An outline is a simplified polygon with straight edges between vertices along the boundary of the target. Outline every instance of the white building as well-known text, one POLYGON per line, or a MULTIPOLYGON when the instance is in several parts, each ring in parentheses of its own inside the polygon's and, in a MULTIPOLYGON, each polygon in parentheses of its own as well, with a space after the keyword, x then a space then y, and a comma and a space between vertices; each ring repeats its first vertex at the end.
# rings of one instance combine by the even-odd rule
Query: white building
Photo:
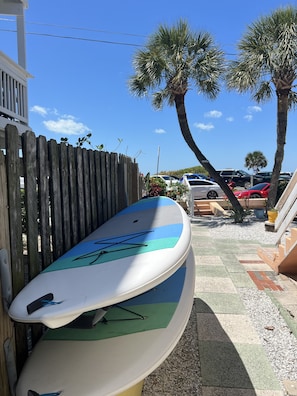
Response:
POLYGON ((0 134, 3 132, 6 125, 11 124, 16 125, 20 133, 30 129, 28 121, 28 104, 27 79, 32 76, 26 70, 26 53, 25 38, 24 15, 24 11, 28 6, 28 0, 0 0, 0 15, 10 15, 16 17, 17 33, 17 40, 18 58, 17 63, 2 52, 0 50, 0 134))

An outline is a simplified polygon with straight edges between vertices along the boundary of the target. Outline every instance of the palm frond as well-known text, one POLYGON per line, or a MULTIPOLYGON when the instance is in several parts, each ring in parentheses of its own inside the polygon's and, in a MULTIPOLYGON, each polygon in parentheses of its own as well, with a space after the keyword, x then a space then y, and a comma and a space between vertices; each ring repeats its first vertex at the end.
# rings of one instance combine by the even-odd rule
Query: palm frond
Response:
POLYGON ((212 98, 216 97, 219 91, 219 80, 224 70, 224 53, 216 47, 210 34, 203 32, 194 33, 190 31, 187 21, 181 20, 175 25, 171 27, 162 24, 158 29, 148 40, 145 50, 141 50, 137 52, 133 60, 133 64, 135 71, 135 76, 132 77, 129 83, 130 89, 134 94, 141 96, 141 95, 151 93, 154 107, 159 106, 166 99, 169 105, 174 103, 174 99, 175 95, 185 95, 192 83, 196 86, 199 91, 212 98), (165 92, 160 96, 160 88, 165 92))

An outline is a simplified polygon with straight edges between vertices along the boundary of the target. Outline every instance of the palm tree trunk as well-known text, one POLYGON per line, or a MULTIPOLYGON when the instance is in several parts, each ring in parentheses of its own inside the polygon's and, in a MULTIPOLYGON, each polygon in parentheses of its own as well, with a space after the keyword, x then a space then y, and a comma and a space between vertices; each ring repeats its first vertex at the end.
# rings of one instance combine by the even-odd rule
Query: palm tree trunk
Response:
POLYGON ((287 120, 288 112, 288 92, 287 90, 284 92, 277 92, 277 148, 275 153, 274 164, 272 173, 271 184, 269 191, 268 202, 268 208, 271 208, 275 206, 276 202, 279 181, 279 177, 281 170, 282 164, 284 156, 284 149, 286 141, 287 120))
POLYGON ((193 138, 188 124, 184 100, 184 93, 179 95, 175 95, 175 104, 179 123, 182 134, 186 142, 195 155, 197 159, 206 170, 209 174, 220 186, 226 195, 230 202, 237 216, 235 216, 235 221, 242 222, 244 212, 242 207, 235 196, 232 191, 224 180, 215 169, 199 149, 196 144, 193 138))

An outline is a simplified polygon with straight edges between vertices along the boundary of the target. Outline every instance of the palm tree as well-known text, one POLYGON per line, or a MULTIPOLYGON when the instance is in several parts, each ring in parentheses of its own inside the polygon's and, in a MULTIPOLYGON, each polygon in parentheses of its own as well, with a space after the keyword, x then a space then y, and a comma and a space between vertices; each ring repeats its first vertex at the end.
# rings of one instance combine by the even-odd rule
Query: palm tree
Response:
POLYGON ((288 111, 296 105, 297 101, 297 95, 293 91, 297 70, 297 10, 290 6, 278 9, 268 16, 259 18, 259 20, 249 26, 246 33, 238 44, 239 54, 237 60, 231 61, 227 73, 227 84, 230 89, 236 89, 239 93, 250 92, 254 100, 258 103, 264 102, 272 97, 275 92, 277 103, 277 144, 271 181, 271 186, 268 199, 268 207, 273 207, 276 201, 279 175, 281 170, 284 154, 284 148, 286 141, 287 121, 288 111))
MULTIPOLYGON (((249 169, 253 169, 253 172, 254 174, 259 171, 259 169, 263 168, 267 166, 267 161, 264 155, 261 151, 255 151, 247 154, 245 158, 245 167, 249 169)), ((253 174, 251 177, 251 185, 253 185, 253 174)))
POLYGON ((157 109, 162 109, 164 102, 170 106, 175 106, 181 131, 186 142, 202 166, 207 170, 209 174, 221 187, 230 201, 237 216, 236 221, 242 221, 243 209, 231 190, 197 146, 192 136, 188 123, 185 106, 185 96, 193 83, 200 93, 204 94, 207 98, 214 99, 219 92, 218 81, 224 70, 224 60, 223 53, 213 44, 213 40, 210 34, 201 32, 197 34, 191 32, 186 22, 181 20, 174 27, 160 26, 156 33, 150 37, 144 50, 138 50, 133 60, 135 74, 129 81, 130 91, 137 96, 142 97, 151 94, 153 106, 157 109))
POLYGON ((245 167, 249 169, 253 169, 254 173, 258 172, 261 168, 265 168, 267 165, 267 160, 263 153, 260 151, 255 151, 247 154, 245 158, 245 167))

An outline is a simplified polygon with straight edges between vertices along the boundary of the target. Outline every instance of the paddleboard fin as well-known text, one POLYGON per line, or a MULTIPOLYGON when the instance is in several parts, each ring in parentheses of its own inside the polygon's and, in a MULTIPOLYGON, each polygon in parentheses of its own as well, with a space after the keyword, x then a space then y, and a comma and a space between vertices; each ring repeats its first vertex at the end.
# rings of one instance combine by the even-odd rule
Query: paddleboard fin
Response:
POLYGON ((96 310, 95 315, 93 318, 92 324, 93 328, 99 321, 103 320, 103 319, 109 308, 110 307, 105 307, 107 308, 103 308, 96 310))
POLYGON ((78 329, 90 329, 96 326, 97 323, 101 321, 105 321, 104 317, 110 307, 106 307, 104 308, 100 308, 96 310, 94 314, 90 315, 91 314, 83 314, 73 321, 65 326, 65 327, 69 328, 78 329))
POLYGON ((27 306, 27 312, 29 315, 46 305, 45 302, 52 302, 54 297, 52 293, 49 293, 35 300, 29 304, 27 306))

